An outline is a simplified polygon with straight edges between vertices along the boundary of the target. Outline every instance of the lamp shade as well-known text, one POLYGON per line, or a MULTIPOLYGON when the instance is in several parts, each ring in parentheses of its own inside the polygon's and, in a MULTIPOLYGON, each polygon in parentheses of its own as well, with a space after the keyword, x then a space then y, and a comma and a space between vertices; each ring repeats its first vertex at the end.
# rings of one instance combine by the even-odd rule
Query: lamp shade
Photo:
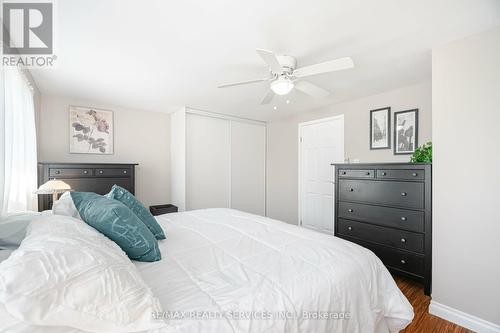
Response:
POLYGON ((275 80, 275 81, 271 82, 271 88, 275 94, 280 95, 285 95, 289 93, 294 87, 294 85, 293 81, 286 77, 282 76, 275 80))
POLYGON ((62 193, 71 189, 70 185, 60 180, 55 179, 51 180, 50 180, 39 187, 37 191, 34 193, 41 194, 47 194, 62 193))

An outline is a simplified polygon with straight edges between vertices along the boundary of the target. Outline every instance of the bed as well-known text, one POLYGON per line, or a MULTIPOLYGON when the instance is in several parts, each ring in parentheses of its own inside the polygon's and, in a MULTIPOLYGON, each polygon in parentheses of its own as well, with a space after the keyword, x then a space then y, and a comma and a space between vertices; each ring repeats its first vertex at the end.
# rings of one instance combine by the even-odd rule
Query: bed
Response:
MULTIPOLYGON (((372 252, 351 242, 274 220, 229 209, 206 209, 158 216, 157 220, 167 234, 167 239, 159 242, 163 259, 155 263, 135 262, 143 278, 161 302, 163 313, 157 314, 165 319, 169 326, 151 332, 165 333, 170 332, 186 333, 197 332, 396 332, 408 325, 413 317, 413 309, 381 262, 372 252)), ((16 333, 25 332, 82 332, 64 327, 37 327, 28 325, 10 316, 4 308, 0 306, 0 331, 16 333)))

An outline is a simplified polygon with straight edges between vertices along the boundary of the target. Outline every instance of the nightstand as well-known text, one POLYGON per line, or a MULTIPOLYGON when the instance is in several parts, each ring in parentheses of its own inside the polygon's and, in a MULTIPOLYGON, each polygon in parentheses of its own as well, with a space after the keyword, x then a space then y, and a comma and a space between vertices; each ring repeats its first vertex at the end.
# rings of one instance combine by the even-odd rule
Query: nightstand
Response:
POLYGON ((162 205, 158 205, 150 206, 149 209, 152 215, 155 216, 161 215, 169 213, 173 213, 178 212, 178 207, 171 204, 166 204, 162 205))

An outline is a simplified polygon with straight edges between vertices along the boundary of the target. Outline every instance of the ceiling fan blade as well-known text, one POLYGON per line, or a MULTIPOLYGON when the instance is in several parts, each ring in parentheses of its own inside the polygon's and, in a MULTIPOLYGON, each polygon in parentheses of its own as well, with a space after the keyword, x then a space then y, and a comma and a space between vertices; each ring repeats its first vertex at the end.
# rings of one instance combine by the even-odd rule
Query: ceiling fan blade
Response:
POLYGON ((315 98, 325 98, 329 96, 330 94, 331 93, 307 81, 297 81, 299 82, 295 82, 295 88, 315 98))
POLYGON ((266 81, 270 80, 267 78, 263 78, 265 79, 259 79, 244 81, 231 83, 223 84, 218 85, 218 88, 223 88, 235 86, 248 84, 260 82, 266 81))
POLYGON ((271 51, 261 49, 257 49, 256 51, 263 60, 266 63, 273 73, 280 74, 282 73, 282 68, 275 54, 271 51))
POLYGON ((347 69, 354 67, 354 63, 350 57, 345 57, 337 59, 300 68, 296 69, 293 73, 294 77, 300 78, 329 72, 347 69))
POLYGON ((275 95, 273 91, 271 90, 269 90, 269 91, 263 99, 260 104, 263 105, 269 104, 271 102, 275 95))

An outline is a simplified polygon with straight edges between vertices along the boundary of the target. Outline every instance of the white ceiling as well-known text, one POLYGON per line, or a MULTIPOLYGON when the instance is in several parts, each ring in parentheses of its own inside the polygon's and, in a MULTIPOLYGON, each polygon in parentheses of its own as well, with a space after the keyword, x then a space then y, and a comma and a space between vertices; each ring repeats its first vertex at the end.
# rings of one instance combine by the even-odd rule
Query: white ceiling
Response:
POLYGON ((435 46, 500 25, 500 0, 280 0, 198 0, 165 1, 157 0, 58 0, 56 17, 56 53, 58 57, 56 69, 31 71, 42 94, 62 95, 103 104, 166 112, 183 105, 256 119, 267 120, 428 80, 431 76, 431 49, 435 46), (258 47, 297 57, 299 67, 346 56, 351 56, 357 66, 353 69, 312 77, 310 81, 332 92, 331 99, 315 100, 298 92, 276 99, 268 106, 258 105, 268 89, 268 82, 223 89, 215 88, 218 83, 265 77, 268 69, 254 51, 258 47), (292 103, 284 104, 287 97, 292 103))

